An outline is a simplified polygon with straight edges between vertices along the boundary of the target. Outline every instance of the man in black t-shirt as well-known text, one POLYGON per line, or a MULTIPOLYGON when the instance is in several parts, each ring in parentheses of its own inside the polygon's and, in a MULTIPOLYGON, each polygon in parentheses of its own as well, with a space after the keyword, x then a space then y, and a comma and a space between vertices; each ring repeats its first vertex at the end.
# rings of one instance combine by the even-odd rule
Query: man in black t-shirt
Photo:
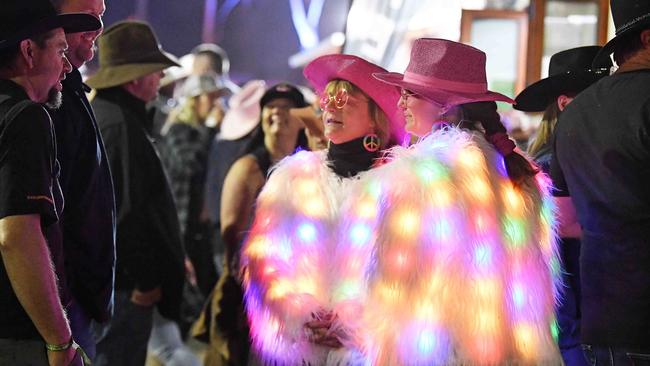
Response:
POLYGON ((57 178, 56 147, 49 115, 40 102, 55 107, 61 100, 61 82, 71 67, 65 56, 67 46, 64 31, 80 31, 100 28, 99 20, 89 15, 81 14, 58 15, 48 0, 18 1, 3 1, 3 9, 0 13, 0 255, 2 259, 0 266, 0 365, 81 365, 81 354, 76 351, 64 310, 70 298, 64 273, 60 227, 56 223, 64 205, 57 178))
POLYGON ((613 52, 619 68, 616 73, 601 80, 581 93, 565 110, 557 124, 551 172, 558 196, 573 203, 582 228, 581 269, 582 304, 582 342, 586 357, 594 365, 650 365, 650 58, 650 3, 646 0, 618 0, 611 3, 613 17, 617 27, 617 36, 605 46, 594 61, 595 65, 613 52))

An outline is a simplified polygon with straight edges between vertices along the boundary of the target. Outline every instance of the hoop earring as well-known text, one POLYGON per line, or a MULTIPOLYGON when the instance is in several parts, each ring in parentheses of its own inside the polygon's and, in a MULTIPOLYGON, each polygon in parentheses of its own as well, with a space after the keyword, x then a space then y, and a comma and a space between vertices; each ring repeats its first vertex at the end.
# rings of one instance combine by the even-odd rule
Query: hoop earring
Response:
POLYGON ((371 152, 375 152, 379 150, 381 142, 381 140, 378 135, 374 133, 370 133, 370 134, 365 135, 363 141, 363 146, 366 151, 371 152))

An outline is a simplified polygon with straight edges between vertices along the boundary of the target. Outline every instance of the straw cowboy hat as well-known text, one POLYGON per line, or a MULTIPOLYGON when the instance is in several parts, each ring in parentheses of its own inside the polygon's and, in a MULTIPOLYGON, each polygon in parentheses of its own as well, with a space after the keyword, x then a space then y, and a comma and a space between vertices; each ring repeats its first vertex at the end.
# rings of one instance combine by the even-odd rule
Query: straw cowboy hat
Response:
POLYGON ((373 73, 384 73, 386 70, 357 56, 341 54, 334 54, 319 57, 310 62, 304 69, 303 73, 320 95, 322 94, 328 82, 337 79, 348 81, 360 89, 374 101, 386 115, 390 122, 391 136, 395 136, 396 141, 402 141, 405 134, 404 129, 404 119, 397 106, 400 95, 399 89, 381 82, 373 77, 373 73))
POLYGON ((461 104, 483 101, 500 101, 510 103, 514 102, 510 97, 487 90, 486 67, 486 57, 485 53, 473 47, 460 43, 442 39, 420 38, 415 41, 412 47, 410 61, 404 74, 396 73, 374 73, 374 77, 386 83, 406 89, 416 93, 429 101, 448 107, 461 104))
POLYGON ((522 111, 533 112, 540 112, 545 110, 559 95, 567 93, 579 93, 597 80, 608 75, 612 65, 611 60, 600 68, 592 69, 592 62, 596 54, 601 50, 601 46, 585 46, 562 51, 552 55, 549 65, 549 77, 540 80, 532 84, 522 91, 515 99, 516 103, 514 108, 522 111))
POLYGON ((105 30, 98 40, 99 54, 99 70, 86 81, 88 85, 97 89, 102 89, 117 86, 172 66, 180 66, 173 56, 163 51, 151 27, 147 23, 139 21, 123 21, 117 23, 105 30))
POLYGON ((236 140, 245 136, 253 130, 259 124, 260 120, 261 110, 260 101, 266 90, 266 83, 261 80, 253 80, 246 83, 239 92, 235 93, 229 100, 229 108, 224 117, 221 125, 218 138, 225 140, 236 140))
POLYGON ((608 61, 609 57, 622 39, 636 31, 646 28, 650 28, 650 1, 646 0, 610 0, 611 11, 615 27, 615 37, 605 44, 602 49, 593 60, 593 64, 595 68, 600 67, 608 61))
POLYGON ((24 40, 57 28, 63 28, 66 33, 80 32, 97 30, 102 26, 100 21, 90 14, 72 13, 58 15, 56 11, 49 0, 33 0, 29 1, 19 0, 9 0, 2 3, 2 11, 0 11, 0 50, 13 46, 24 40))

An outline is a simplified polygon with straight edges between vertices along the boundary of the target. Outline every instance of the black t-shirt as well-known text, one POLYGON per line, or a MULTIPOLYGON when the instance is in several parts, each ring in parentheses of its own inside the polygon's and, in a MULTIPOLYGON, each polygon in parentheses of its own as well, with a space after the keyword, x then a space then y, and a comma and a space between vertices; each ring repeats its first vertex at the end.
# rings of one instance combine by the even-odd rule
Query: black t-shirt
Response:
POLYGON ((582 341, 587 344, 650 348, 650 69, 613 75, 603 79, 580 94, 562 114, 556 128, 553 158, 551 164, 551 175, 557 189, 556 196, 570 196, 576 208, 583 235, 581 258, 582 306, 582 341))
MULTIPOLYGON (((40 215, 43 232, 48 244, 59 281, 59 289, 62 301, 66 305, 68 297, 63 270, 61 231, 57 223, 59 211, 63 208, 63 200, 57 178, 57 167, 52 124, 48 113, 40 104, 25 101, 29 98, 20 86, 8 80, 0 80, 0 219, 10 216, 36 214, 40 215), (15 105, 17 109, 11 110, 15 105)), ((7 276, 4 264, 0 261, 0 338, 27 339, 38 339, 39 334, 17 299, 7 276)))

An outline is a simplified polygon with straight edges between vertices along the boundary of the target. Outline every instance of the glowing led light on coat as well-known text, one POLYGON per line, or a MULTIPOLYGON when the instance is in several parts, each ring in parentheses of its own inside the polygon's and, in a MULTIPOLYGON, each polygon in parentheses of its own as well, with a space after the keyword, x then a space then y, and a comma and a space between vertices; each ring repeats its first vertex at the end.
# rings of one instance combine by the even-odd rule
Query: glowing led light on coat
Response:
POLYGON ((366 185, 366 192, 370 194, 373 198, 377 198, 381 195, 382 189, 381 183, 378 181, 372 181, 366 185))
POLYGON ((412 238, 418 234, 420 219, 418 215, 414 212, 410 211, 404 208, 395 218, 393 224, 393 229, 396 234, 408 239, 412 238))
POLYGON ((486 268, 492 264, 492 248, 487 244, 483 244, 476 247, 474 251, 474 260, 477 266, 482 268, 486 268))
POLYGON ((360 292, 360 285, 357 281, 351 280, 345 280, 335 291, 335 300, 340 301, 356 297, 360 292))
POLYGON ((471 178, 469 185, 469 189, 472 194, 478 201, 482 203, 486 203, 490 200, 491 196, 491 188, 487 182, 479 177, 471 178))
POLYGON ((516 283, 513 287, 512 294, 512 299, 514 304, 517 309, 521 309, 524 307, 526 300, 526 292, 524 288, 520 283, 516 283))
POLYGON ((482 278, 475 281, 474 287, 474 291, 477 296, 482 303, 488 304, 492 304, 499 299, 500 292, 500 288, 499 283, 496 279, 492 278, 482 278))
POLYGON ((371 219, 376 217, 377 211, 375 204, 371 201, 371 200, 368 199, 361 201, 357 207, 356 214, 359 218, 366 219, 371 219))
POLYGON ((305 202, 303 206, 303 210, 306 215, 312 217, 324 217, 326 208, 324 201, 320 198, 316 197, 312 197, 305 202))
POLYGON ((315 227, 312 223, 303 223, 298 227, 297 231, 298 235, 303 242, 310 243, 314 241, 316 239, 317 235, 317 231, 315 227))
POLYGON ((431 201, 433 205, 439 207, 444 208, 450 205, 452 200, 450 190, 448 184, 441 184, 432 189, 431 201))
POLYGON ((523 198, 519 192, 515 189, 516 188, 509 183, 503 191, 503 199, 506 204, 507 209, 513 212, 520 212, 523 208, 524 205, 523 198))
POLYGON ((506 215, 503 220, 502 225, 504 231, 511 247, 515 248, 520 247, 526 245, 526 229, 524 221, 520 219, 514 217, 510 215, 506 215))
POLYGON ((353 243, 358 246, 361 246, 367 243, 371 235, 371 231, 369 227, 362 223, 357 223, 351 228, 350 233, 350 237, 353 243))
POLYGON ((434 182, 448 177, 448 171, 438 162, 434 160, 427 160, 419 163, 416 168, 416 174, 422 182, 426 184, 430 184, 434 182))
POLYGON ((276 300, 284 297, 292 291, 292 286, 290 282, 286 279, 279 279, 272 283, 268 292, 268 297, 273 300, 276 300))
POLYGON ((490 310, 484 309, 480 309, 476 316, 476 323, 479 330, 482 334, 493 334, 497 333, 499 326, 498 316, 496 312, 490 310))
POLYGON ((437 348, 437 342, 435 334, 431 331, 427 330, 422 330, 419 334, 417 341, 417 346, 420 356, 431 356, 437 348))
POLYGON ((469 149, 469 148, 461 151, 458 155, 458 159, 462 166, 473 171, 476 171, 476 169, 480 169, 484 167, 485 163, 482 152, 476 149, 469 149))
POLYGON ((441 218, 435 222, 433 226, 435 238, 444 243, 450 239, 451 233, 451 225, 447 219, 441 218))
POLYGON ((270 244, 265 238, 261 237, 253 237, 249 242, 245 249, 245 254, 252 258, 260 258, 265 257, 268 253, 268 249, 270 244))
POLYGON ((319 188, 317 182, 311 179, 302 179, 296 183, 297 191, 301 197, 306 198, 314 195, 318 193, 319 188))
POLYGON ((531 325, 523 323, 515 325, 514 336, 518 351, 527 359, 533 359, 537 353, 537 344, 536 333, 534 329, 531 325))
POLYGON ((560 329, 556 319, 554 317, 551 322, 550 327, 551 334, 554 340, 557 342, 559 338, 559 333, 560 329))

